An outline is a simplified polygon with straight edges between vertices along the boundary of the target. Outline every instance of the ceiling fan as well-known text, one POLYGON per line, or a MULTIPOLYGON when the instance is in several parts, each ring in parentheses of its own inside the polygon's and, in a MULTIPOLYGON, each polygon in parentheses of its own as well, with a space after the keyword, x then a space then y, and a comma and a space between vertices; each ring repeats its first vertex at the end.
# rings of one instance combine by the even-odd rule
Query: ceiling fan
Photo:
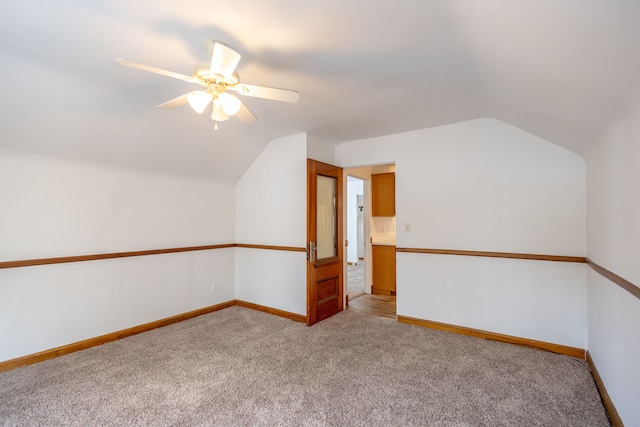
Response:
POLYGON ((201 85, 205 90, 192 91, 159 105, 159 108, 172 109, 188 103, 197 113, 201 114, 211 102, 212 106, 211 119, 216 122, 214 129, 218 129, 217 122, 224 121, 235 115, 243 122, 253 122, 257 117, 241 102, 239 98, 227 92, 232 90, 241 95, 293 103, 297 103, 300 98, 297 91, 240 83, 238 74, 235 70, 241 55, 223 43, 213 40, 206 43, 211 57, 210 61, 200 63, 196 65, 192 76, 185 75, 130 61, 121 58, 115 59, 119 64, 201 85))

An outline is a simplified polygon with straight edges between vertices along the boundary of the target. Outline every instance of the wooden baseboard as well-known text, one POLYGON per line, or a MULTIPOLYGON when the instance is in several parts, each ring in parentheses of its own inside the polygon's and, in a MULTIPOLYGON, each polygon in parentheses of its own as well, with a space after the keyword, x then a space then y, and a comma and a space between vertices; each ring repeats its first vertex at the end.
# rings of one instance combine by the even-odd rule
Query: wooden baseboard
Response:
POLYGON ((234 305, 268 313, 274 315, 282 317, 295 321, 304 323, 308 322, 306 316, 277 309, 261 305, 240 300, 234 300, 234 305))
POLYGON ((614 427, 625 427, 607 391, 603 381, 599 374, 591 356, 587 350, 586 355, 586 360, 595 382, 601 397, 604 405, 608 413, 611 422, 614 427))
POLYGON ((532 348, 539 349, 582 359, 585 359, 585 350, 583 349, 556 344, 533 340, 469 328, 437 322, 398 315, 397 319, 399 322, 450 332, 491 340, 509 343, 532 348))
POLYGON ((397 291, 393 290, 381 289, 372 287, 371 290, 371 294, 376 295, 395 296, 397 291))
POLYGON ((181 314, 141 325, 107 334, 81 341, 62 346, 36 353, 9 360, 0 363, 0 372, 6 371, 20 367, 40 362, 57 357, 103 344, 168 325, 230 307, 234 305, 234 300, 181 314))

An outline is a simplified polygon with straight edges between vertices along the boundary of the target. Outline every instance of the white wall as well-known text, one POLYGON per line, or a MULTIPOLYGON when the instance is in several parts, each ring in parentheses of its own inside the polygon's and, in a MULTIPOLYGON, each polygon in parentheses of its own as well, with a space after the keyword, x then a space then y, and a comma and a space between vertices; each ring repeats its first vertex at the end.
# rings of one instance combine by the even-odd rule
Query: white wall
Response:
POLYGON ((332 165, 335 164, 335 145, 329 141, 319 137, 310 133, 306 133, 307 147, 306 157, 308 158, 332 165))
MULTIPOLYGON (((0 153, 0 193, 3 199, 0 214, 0 260, 5 261, 222 243, 232 243, 234 239, 234 190, 232 186, 205 181, 94 166, 49 158, 30 156, 4 151, 0 153)), ((6 269, 0 271, 0 361, 14 358, 234 299, 233 248, 216 250, 6 269), (219 281, 219 291, 213 292, 211 288, 214 280, 219 281)))
MULTIPOLYGON (((306 247, 306 173, 307 135, 303 133, 275 139, 270 143, 236 184, 236 242, 241 243, 280 246, 306 247)), ((299 314, 306 315, 306 254, 299 252, 277 251, 243 248, 236 248, 236 298, 242 300, 299 314)))
MULTIPOLYGON (((307 184, 306 159, 310 158, 330 164, 334 163, 334 144, 312 134, 302 133, 274 139, 269 144, 236 184, 236 243, 280 246, 305 247, 307 211, 306 202, 307 184)), ((306 253, 298 252, 244 248, 236 248, 236 298, 242 300, 306 316, 306 253)))
POLYGON ((234 238, 233 186, 201 180, 184 178, 120 169, 111 169, 73 162, 41 157, 29 156, 3 151, 0 155, 0 188, 2 196, 0 215, 0 261, 174 247, 220 243, 232 243, 234 238))
POLYGON ((397 282, 398 314, 492 332, 581 348, 586 348, 586 295, 585 290, 586 268, 584 264, 441 255, 429 255, 409 253, 397 253, 397 282))
POLYGON ((370 226, 370 231, 372 236, 380 235, 397 234, 396 225, 396 217, 371 217, 370 226))
POLYGON ((342 166, 396 161, 396 222, 399 228, 398 247, 423 247, 568 255, 582 255, 586 254, 585 223, 585 163, 579 156, 549 142, 495 119, 479 119, 450 125, 342 144, 337 147, 337 161, 342 166), (407 221, 411 222, 412 234, 402 233, 402 225, 407 221))
MULTIPOLYGON (((336 161, 342 167, 396 162, 397 247, 471 250, 580 256, 586 253, 585 230, 585 163, 578 155, 496 119, 479 119, 450 125, 342 144, 336 148, 336 161), (411 222, 411 233, 404 233, 404 222, 411 222)), ((534 261, 506 260, 397 253, 397 310, 399 314, 582 348, 586 348, 586 301, 585 270, 583 265, 534 261), (483 305, 468 296, 484 294, 483 305), (458 307, 446 312, 437 307, 458 307), (456 269, 452 273, 445 265, 456 269)))
MULTIPOLYGON (((588 257, 596 263, 640 287, 640 267, 638 245, 640 238, 640 101, 598 143, 594 145, 587 156, 588 220, 588 257)), ((640 395, 640 370, 637 365, 640 358, 640 335, 637 330, 640 323, 640 300, 591 269, 588 275, 589 351, 621 418, 626 425, 640 425, 640 407, 637 400, 640 395)))
POLYGON ((249 302, 306 316, 306 253, 244 248, 236 248, 236 299, 249 302))
POLYGON ((0 270, 0 362, 135 326, 234 299, 233 276, 234 248, 217 250, 148 256, 0 270), (213 293, 211 285, 213 280, 219 281, 219 290, 213 293))
POLYGON ((302 133, 274 139, 267 146, 236 184, 236 242, 267 245, 304 246, 306 238, 306 134, 302 133))

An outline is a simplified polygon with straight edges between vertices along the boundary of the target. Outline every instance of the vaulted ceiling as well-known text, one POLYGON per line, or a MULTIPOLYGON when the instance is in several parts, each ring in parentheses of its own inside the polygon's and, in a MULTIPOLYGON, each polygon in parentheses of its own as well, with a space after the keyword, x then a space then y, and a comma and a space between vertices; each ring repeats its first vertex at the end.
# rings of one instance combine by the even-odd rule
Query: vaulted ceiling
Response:
POLYGON ((366 0, 175 1, 129 0, 20 0, 0 5, 0 147, 123 167, 203 177, 235 182, 272 138, 306 131, 335 143, 436 126, 481 117, 496 117, 580 154, 629 107, 640 91, 640 3, 636 0, 401 0, 394 3, 366 0), (296 105, 246 97, 242 99, 259 119, 247 124, 233 118, 214 130, 214 122, 185 106, 168 112, 154 106, 194 89, 189 83, 121 66, 113 61, 119 57, 190 75, 195 64, 208 59, 205 40, 219 39, 243 55, 238 68, 242 82, 299 90, 300 102, 296 105))

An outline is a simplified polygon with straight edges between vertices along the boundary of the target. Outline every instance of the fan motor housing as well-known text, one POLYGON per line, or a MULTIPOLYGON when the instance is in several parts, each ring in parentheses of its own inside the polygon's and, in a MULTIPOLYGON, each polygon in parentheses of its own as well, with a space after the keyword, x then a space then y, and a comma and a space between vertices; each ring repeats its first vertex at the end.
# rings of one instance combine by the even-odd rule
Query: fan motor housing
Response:
POLYGON ((209 62, 202 62, 197 64, 194 68, 193 76, 209 84, 219 84, 234 85, 239 82, 239 77, 237 72, 234 72, 230 78, 226 78, 221 75, 216 73, 212 73, 210 68, 212 64, 209 62))

